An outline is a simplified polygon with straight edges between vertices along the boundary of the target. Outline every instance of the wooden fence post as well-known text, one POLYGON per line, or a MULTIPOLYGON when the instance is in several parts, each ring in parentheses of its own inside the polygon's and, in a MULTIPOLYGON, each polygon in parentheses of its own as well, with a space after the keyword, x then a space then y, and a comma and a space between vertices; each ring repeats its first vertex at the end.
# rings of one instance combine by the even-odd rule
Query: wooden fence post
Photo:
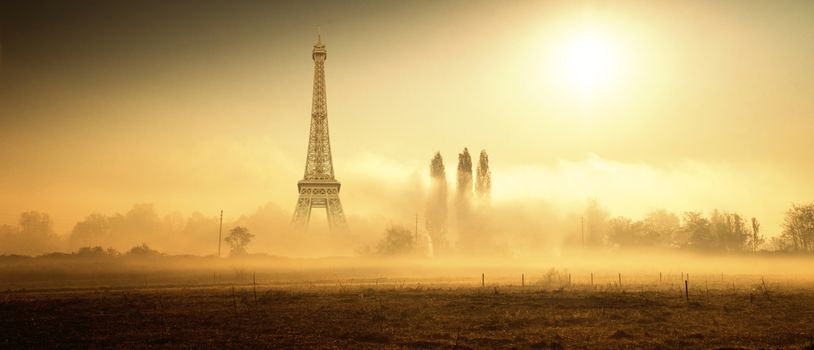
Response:
POLYGON ((708 282, 706 279, 705 282, 706 298, 707 304, 709 304, 709 293, 708 282))
POLYGON ((687 303, 689 303, 688 290, 688 280, 683 281, 685 282, 685 298, 687 303))

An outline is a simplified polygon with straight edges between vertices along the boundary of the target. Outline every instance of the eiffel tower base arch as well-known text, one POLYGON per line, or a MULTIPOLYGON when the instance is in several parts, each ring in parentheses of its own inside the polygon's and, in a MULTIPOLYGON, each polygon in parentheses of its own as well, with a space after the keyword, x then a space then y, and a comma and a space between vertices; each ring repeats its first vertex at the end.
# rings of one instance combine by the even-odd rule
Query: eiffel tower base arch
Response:
POLYGON ((301 181, 298 183, 299 191, 299 195, 292 224, 294 231, 305 231, 308 227, 310 220, 312 209, 317 208, 326 208, 328 224, 331 231, 336 231, 347 232, 347 225, 344 213, 339 196, 340 184, 338 181, 301 181))

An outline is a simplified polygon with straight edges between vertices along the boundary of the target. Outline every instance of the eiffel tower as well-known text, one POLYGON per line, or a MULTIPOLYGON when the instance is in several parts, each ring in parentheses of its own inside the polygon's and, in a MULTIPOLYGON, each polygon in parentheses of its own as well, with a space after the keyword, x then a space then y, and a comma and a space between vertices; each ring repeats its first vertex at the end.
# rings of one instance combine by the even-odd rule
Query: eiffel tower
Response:
POLYGON ((340 182, 335 179, 334 175, 330 144, 327 111, 324 63, 328 54, 319 34, 317 40, 313 48, 312 55, 314 62, 314 78, 310 134, 305 169, 304 178, 298 182, 299 196, 292 221, 292 230, 303 231, 307 229, 310 219, 312 208, 326 208, 327 216, 329 227, 332 231, 347 231, 347 226, 344 214, 338 194, 341 186, 340 182))

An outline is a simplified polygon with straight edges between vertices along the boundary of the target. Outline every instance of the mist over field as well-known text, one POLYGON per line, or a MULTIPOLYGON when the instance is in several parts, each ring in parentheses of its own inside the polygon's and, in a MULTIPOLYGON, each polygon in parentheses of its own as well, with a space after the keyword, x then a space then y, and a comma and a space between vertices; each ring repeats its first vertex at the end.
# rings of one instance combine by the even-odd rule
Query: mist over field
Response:
MULTIPOLYGON (((221 236, 225 238, 234 227, 245 227, 253 236, 247 247, 247 253, 295 257, 317 257, 402 256, 430 258, 509 257, 521 259, 558 257, 569 251, 592 249, 599 251, 617 251, 621 259, 631 251, 648 250, 730 255, 776 252, 805 252, 812 248, 808 244, 811 205, 795 205, 788 210, 780 227, 767 227, 756 217, 714 208, 675 212, 657 209, 630 217, 616 215, 596 198, 589 198, 578 204, 550 201, 531 197, 494 200, 493 187, 497 192, 503 185, 500 173, 489 170, 489 156, 483 151, 475 167, 466 149, 458 156, 458 167, 447 173, 440 152, 433 157, 426 170, 428 182, 418 180, 391 185, 373 183, 367 198, 380 203, 378 211, 364 215, 349 213, 350 232, 343 234, 329 231, 323 214, 316 210, 309 230, 305 233, 291 231, 291 213, 270 202, 246 214, 226 213, 221 236), (405 207, 417 207, 423 209, 414 213, 394 213, 405 207)), ((95 247, 110 248, 122 253, 142 244, 169 255, 214 255, 218 254, 219 216, 194 212, 187 215, 177 212, 163 212, 153 204, 137 204, 122 213, 91 213, 66 232, 57 232, 48 213, 33 211, 21 213, 17 224, 0 226, 0 250, 6 254, 38 255, 54 252, 74 252, 81 248, 95 247)), ((221 241, 222 256, 229 256, 228 245, 221 241)))
POLYGON ((275 0, 195 1, 0 0, 0 348, 405 349, 813 349, 814 319, 814 137, 814 1, 519 1, 275 0))
MULTIPOLYGON (((558 258, 570 251, 594 250, 618 252, 618 259, 624 259, 629 252, 646 250, 728 255, 811 251, 812 205, 793 205, 787 210, 779 227, 764 225, 759 217, 715 208, 695 208, 680 213, 659 208, 629 216, 619 215, 596 198, 566 200, 537 198, 530 194, 523 197, 494 198, 512 182, 490 165, 487 151, 481 151, 474 165, 467 148, 457 156, 457 167, 451 168, 439 152, 434 155, 424 171, 413 172, 412 180, 392 183, 372 181, 366 185, 364 200, 375 204, 359 215, 351 209, 348 219, 351 230, 346 233, 330 232, 323 213, 316 209, 308 232, 294 232, 291 228, 291 213, 271 201, 246 214, 226 212, 221 229, 219 216, 196 211, 190 214, 163 211, 152 204, 136 204, 126 211, 115 213, 92 213, 75 223, 70 230, 59 232, 48 212, 30 211, 21 213, 17 223, 0 226, 0 254, 38 255, 55 252, 74 252, 82 248, 99 247, 125 253, 131 248, 144 244, 164 254, 205 256, 218 254, 218 236, 227 237, 231 228, 244 227, 253 235, 246 247, 247 253, 294 257, 336 257, 406 256, 418 258, 508 257, 522 259, 558 258), (415 212, 407 212, 404 208, 416 208, 415 212)), ((221 241, 221 256, 229 256, 229 246, 221 241)), ((359 198, 347 197, 350 204, 359 198)))

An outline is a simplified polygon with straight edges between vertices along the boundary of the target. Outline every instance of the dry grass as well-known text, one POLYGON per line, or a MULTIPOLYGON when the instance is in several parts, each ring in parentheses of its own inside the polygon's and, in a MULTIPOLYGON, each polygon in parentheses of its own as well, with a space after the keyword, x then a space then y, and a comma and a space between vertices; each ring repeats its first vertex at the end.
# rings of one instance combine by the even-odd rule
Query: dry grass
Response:
POLYGON ((0 295, 0 348, 86 348, 90 347, 151 348, 175 347, 210 348, 493 348, 548 349, 573 348, 658 348, 676 349, 699 348, 811 348, 814 338, 814 292, 802 286, 774 286, 770 283, 732 289, 723 284, 691 288, 689 304, 676 284, 651 285, 631 283, 624 291, 610 283, 592 288, 585 284, 570 286, 489 286, 485 288, 453 284, 430 287, 414 282, 378 281, 374 283, 322 285, 304 283, 296 287, 258 286, 256 301, 251 286, 237 286, 233 295, 231 285, 150 289, 105 289, 58 291, 8 291, 0 295))

